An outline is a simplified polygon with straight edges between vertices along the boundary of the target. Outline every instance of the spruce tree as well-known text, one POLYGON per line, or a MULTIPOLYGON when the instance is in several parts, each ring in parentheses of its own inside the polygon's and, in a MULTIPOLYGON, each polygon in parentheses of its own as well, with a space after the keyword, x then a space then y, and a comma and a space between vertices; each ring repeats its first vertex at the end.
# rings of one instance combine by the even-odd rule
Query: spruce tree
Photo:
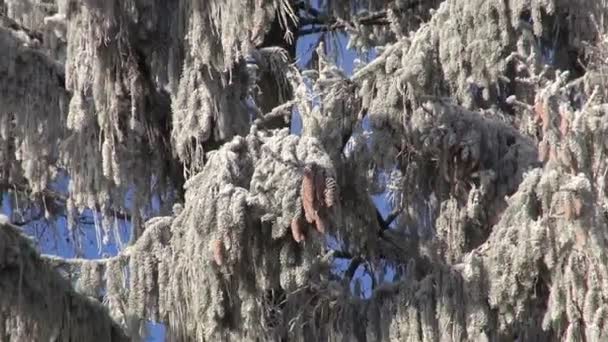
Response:
POLYGON ((603 341, 608 339, 608 97, 605 74, 608 69, 608 3, 604 0, 324 0, 0 0, 0 190, 19 215, 0 216, 0 341, 122 341, 143 339, 147 320, 166 324, 168 341, 603 341), (53 227, 66 222, 69 243, 82 253, 83 217, 89 213, 98 246, 119 245, 119 252, 99 259, 69 258, 40 254, 25 228, 34 221, 53 227), (345 39, 359 56, 350 75, 337 60, 335 42, 345 39), (320 36, 309 63, 296 63, 296 43, 310 35, 320 36), (119 222, 130 223, 130 241, 121 241, 119 222), (381 195, 392 212, 383 215, 374 199, 381 195), (301 119, 301 133, 289 129, 293 119, 301 119), (69 180, 64 190, 56 186, 60 179, 69 180))

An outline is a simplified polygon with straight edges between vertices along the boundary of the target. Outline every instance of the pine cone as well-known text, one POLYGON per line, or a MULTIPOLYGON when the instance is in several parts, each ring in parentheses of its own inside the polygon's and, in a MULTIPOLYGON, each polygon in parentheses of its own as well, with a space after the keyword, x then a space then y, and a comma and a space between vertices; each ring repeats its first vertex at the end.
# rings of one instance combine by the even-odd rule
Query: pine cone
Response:
POLYGON ((304 173, 303 177, 301 190, 302 206, 304 211, 304 215, 307 222, 314 223, 316 219, 315 200, 316 195, 315 188, 314 175, 314 171, 311 167, 307 166, 304 169, 304 173))
POLYGON ((317 214, 317 218, 315 222, 315 227, 318 232, 324 234, 326 229, 326 225, 327 225, 325 221, 321 216, 317 214))
POLYGON ((329 177, 325 179, 325 180, 324 203, 327 208, 331 208, 335 205, 336 197, 335 199, 336 193, 336 191, 337 187, 336 182, 333 178, 329 177))
POLYGON ((325 181, 324 171, 317 168, 315 169, 314 169, 315 191, 315 208, 319 209, 319 207, 324 203, 325 181))
POLYGON ((562 115, 559 129, 562 135, 562 136, 566 136, 569 130, 570 124, 569 120, 563 115, 562 115))
POLYGON ((576 196, 573 200, 574 211, 575 217, 579 218, 582 214, 583 209, 584 205, 583 206, 583 201, 580 197, 576 196))
POLYGON ((568 221, 574 220, 575 216, 575 211, 573 202, 570 196, 568 195, 566 199, 563 203, 563 207, 565 219, 568 221))
POLYGON ((336 184, 334 178, 326 177, 324 171, 315 164, 311 164, 304 167, 304 174, 302 182, 301 194, 302 206, 304 213, 307 222, 313 224, 319 233, 324 233, 327 226, 327 221, 324 216, 326 208, 332 207, 335 203, 336 184))
POLYGON ((538 143, 538 160, 543 163, 547 161, 549 154, 550 147, 547 141, 545 140, 544 140, 538 143))
POLYGON ((213 251, 213 257, 215 262, 218 266, 222 266, 224 263, 224 247, 223 242, 219 239, 213 239, 211 243, 212 253, 213 251))
POLYGON ((293 238, 297 243, 299 243, 305 240, 304 230, 302 220, 299 218, 294 218, 291 222, 291 230, 293 238))

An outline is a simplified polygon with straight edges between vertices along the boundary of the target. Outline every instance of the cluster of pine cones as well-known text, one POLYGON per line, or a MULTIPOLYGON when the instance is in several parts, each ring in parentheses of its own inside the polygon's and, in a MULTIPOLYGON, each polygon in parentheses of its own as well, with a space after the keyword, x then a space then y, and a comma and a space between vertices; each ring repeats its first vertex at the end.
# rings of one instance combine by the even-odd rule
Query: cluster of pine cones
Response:
POLYGON ((300 193, 301 203, 298 207, 298 211, 292 221, 291 226, 292 235, 295 241, 299 243, 305 239, 307 230, 306 223, 311 224, 319 233, 324 233, 328 223, 328 216, 336 201, 337 187, 335 179, 327 176, 322 168, 315 164, 310 164, 304 167, 304 171, 300 193))

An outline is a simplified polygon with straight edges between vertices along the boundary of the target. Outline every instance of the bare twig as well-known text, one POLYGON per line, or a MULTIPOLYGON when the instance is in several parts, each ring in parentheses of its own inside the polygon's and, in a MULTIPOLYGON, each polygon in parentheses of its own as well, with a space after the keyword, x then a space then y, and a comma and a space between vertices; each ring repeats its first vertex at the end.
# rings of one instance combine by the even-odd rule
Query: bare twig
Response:
POLYGON ((356 271, 360 265, 364 260, 361 257, 357 256, 352 259, 350 264, 347 270, 345 271, 344 280, 346 284, 349 284, 353 277, 356 271))

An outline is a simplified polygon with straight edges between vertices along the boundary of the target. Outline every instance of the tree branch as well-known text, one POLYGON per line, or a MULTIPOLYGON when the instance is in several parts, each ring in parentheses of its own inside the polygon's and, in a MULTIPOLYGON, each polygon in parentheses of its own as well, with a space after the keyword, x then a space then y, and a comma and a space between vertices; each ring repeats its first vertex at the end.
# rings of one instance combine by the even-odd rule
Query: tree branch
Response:
POLYGON ((48 255, 44 254, 40 256, 50 265, 55 268, 59 267, 68 268, 68 269, 80 266, 84 262, 106 263, 118 260, 127 260, 133 255, 138 253, 138 251, 148 251, 148 247, 152 241, 165 245, 169 243, 169 241, 160 241, 154 237, 161 236, 166 236, 170 230, 170 224, 161 224, 167 220, 172 220, 172 217, 161 217, 159 216, 152 219, 147 222, 146 227, 139 239, 133 244, 128 246, 116 255, 111 257, 98 259, 66 258, 59 257, 55 255, 48 255))
POLYGON ((386 219, 383 219, 379 211, 376 208, 376 212, 377 218, 381 227, 381 230, 385 230, 390 229, 390 226, 394 221, 400 214, 402 210, 394 210, 388 215, 386 219))
POLYGON ((351 22, 341 21, 332 17, 325 19, 320 16, 309 18, 300 18, 300 27, 307 26, 313 26, 312 28, 302 29, 298 30, 298 35, 306 35, 323 32, 339 30, 345 29, 348 26, 354 26, 357 24, 367 26, 383 26, 388 25, 391 23, 386 19, 387 15, 385 11, 374 13, 362 18, 358 19, 355 23, 351 22), (316 25, 324 25, 319 27, 313 27, 316 25))
POLYGON ((386 219, 385 221, 378 209, 376 207, 376 218, 381 229, 380 230, 379 234, 381 234, 381 232, 389 229, 390 228, 390 224, 386 219))
MULTIPOLYGON (((37 62, 39 62, 49 69, 57 78, 57 86, 65 92, 65 70, 64 65, 50 57, 41 47, 43 40, 43 34, 29 29, 18 24, 18 23, 2 14, 0 14, 0 37, 10 42, 16 42, 19 50, 19 54, 35 56, 37 62)), ((11 77, 6 78, 6 80, 11 81, 11 77)))
POLYGON ((131 255, 131 249, 127 248, 115 256, 106 258, 96 259, 72 258, 63 258, 55 255, 41 254, 40 256, 48 265, 54 269, 60 268, 65 269, 71 271, 80 267, 83 263, 88 262, 100 264, 105 264, 113 261, 120 260, 127 260, 131 255))
POLYGON ((364 259, 358 256, 352 259, 350 264, 347 270, 345 271, 344 280, 346 284, 350 284, 351 281, 356 271, 360 265, 364 260, 364 259))
POLYGON ((36 40, 40 42, 44 41, 42 33, 31 30, 21 25, 12 19, 8 17, 3 13, 0 13, 0 26, 5 27, 11 30, 24 32, 29 38, 31 40, 36 40))
MULTIPOLYGON (((56 201, 59 202, 58 205, 64 208, 67 204, 68 197, 65 195, 55 191, 49 189, 45 189, 38 195, 42 195, 41 199, 46 202, 56 201)), ((4 182, 6 183, 0 183, 0 189, 4 189, 31 194, 31 190, 27 185, 23 184, 11 184, 4 182)), ((110 208, 104 213, 110 215, 122 220, 131 221, 131 215, 119 209, 110 208)), ((21 224, 12 223, 15 225, 24 225, 29 222, 25 222, 21 224)), ((94 210, 100 212, 99 208, 88 208, 94 210)))
MULTIPOLYGON (((76 337, 93 336, 98 340, 115 341, 129 341, 122 329, 110 317, 106 309, 99 303, 75 292, 70 283, 54 269, 44 262, 32 245, 30 239, 22 235, 17 227, 8 223, 6 216, 0 215, 0 287, 3 291, 0 297, 0 309, 3 313, 3 317, 10 317, 18 321, 25 336, 20 336, 29 340, 36 340, 43 337, 55 340, 69 340, 76 337)), ((4 336, 11 340, 11 331, 3 331, 4 336)))
POLYGON ((354 256, 348 252, 337 250, 333 250, 332 253, 333 258, 344 259, 352 259, 354 256))
POLYGON ((282 127, 288 122, 291 115, 292 108, 296 105, 297 101, 295 100, 291 100, 287 102, 277 106, 269 112, 265 114, 258 113, 258 118, 254 122, 258 127, 263 128, 269 128, 271 129, 277 126, 282 127))
MULTIPOLYGON (((312 25, 313 27, 299 30, 299 35, 306 35, 330 31, 346 29, 347 24, 354 26, 357 24, 368 26, 383 26, 391 24, 387 19, 387 11, 380 11, 372 13, 364 17, 358 18, 355 23, 352 22, 348 23, 344 21, 341 21, 334 17, 327 17, 322 13, 305 3, 300 2, 297 7, 304 10, 313 17, 309 18, 300 18, 300 29, 304 26, 312 25), (314 27, 316 25, 324 25, 320 27, 314 27)), ((415 8, 421 5, 422 1, 416 0, 418 1, 412 1, 404 8, 398 10, 393 8, 394 11, 399 12, 407 11, 415 8)))

